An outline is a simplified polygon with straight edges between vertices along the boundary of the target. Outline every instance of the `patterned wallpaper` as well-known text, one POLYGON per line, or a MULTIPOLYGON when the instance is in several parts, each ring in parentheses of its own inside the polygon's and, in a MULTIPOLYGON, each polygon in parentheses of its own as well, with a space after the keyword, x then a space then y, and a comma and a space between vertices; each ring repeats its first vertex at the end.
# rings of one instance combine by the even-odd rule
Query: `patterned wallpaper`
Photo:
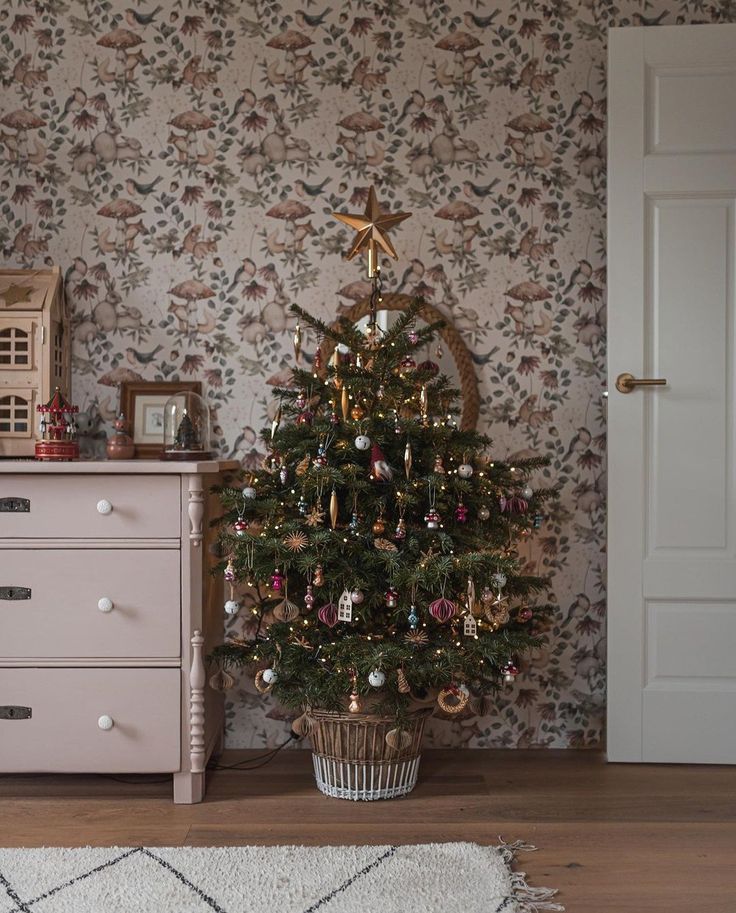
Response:
MULTIPOLYGON (((327 318, 367 293, 360 267, 342 262, 348 232, 330 217, 331 210, 362 208, 370 183, 389 205, 415 214, 395 235, 401 261, 385 276, 392 289, 423 294, 461 327, 474 354, 483 394, 482 423, 491 430, 498 455, 545 453, 562 494, 533 547, 524 546, 530 569, 551 574, 559 608, 546 645, 486 718, 432 722, 428 741, 437 746, 592 746, 601 738, 605 681, 605 416, 604 412, 605 308, 606 28, 736 19, 734 0, 659 0, 643 3, 626 0, 504 0, 500 7, 469 0, 322 0, 98 0, 7 0, 0 12, 0 195, 3 260, 19 266, 61 262, 74 311, 74 400, 93 417, 86 448, 93 451, 114 414, 120 378, 203 380, 222 453, 257 462, 256 432, 268 414, 270 386, 282 381, 291 361, 287 306, 294 300, 327 318)), ((230 693, 229 743, 234 746, 275 744, 286 730, 281 714, 244 680, 230 693)))

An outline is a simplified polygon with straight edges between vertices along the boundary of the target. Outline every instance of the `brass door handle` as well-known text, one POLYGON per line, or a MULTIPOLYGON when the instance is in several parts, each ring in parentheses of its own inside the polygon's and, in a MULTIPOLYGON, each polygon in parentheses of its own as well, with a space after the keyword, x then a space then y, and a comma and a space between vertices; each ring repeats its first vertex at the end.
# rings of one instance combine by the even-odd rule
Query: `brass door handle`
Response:
POLYGON ((629 373, 622 373, 616 378, 615 385, 617 390, 622 393, 627 394, 633 392, 637 386, 666 386, 667 380, 663 378, 637 378, 629 373))

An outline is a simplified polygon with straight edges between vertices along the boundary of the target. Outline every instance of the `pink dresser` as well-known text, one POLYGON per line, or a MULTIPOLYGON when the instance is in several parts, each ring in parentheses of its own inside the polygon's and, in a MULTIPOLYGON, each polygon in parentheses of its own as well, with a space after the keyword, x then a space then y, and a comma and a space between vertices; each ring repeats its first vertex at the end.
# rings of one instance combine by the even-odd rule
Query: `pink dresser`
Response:
POLYGON ((203 800, 207 759, 221 744, 223 729, 222 697, 206 687, 205 655, 223 636, 221 576, 209 573, 216 562, 209 523, 218 503, 208 492, 224 472, 238 468, 235 462, 164 463, 158 461, 47 463, 0 461, 0 772, 173 773, 174 802, 193 803, 203 800))

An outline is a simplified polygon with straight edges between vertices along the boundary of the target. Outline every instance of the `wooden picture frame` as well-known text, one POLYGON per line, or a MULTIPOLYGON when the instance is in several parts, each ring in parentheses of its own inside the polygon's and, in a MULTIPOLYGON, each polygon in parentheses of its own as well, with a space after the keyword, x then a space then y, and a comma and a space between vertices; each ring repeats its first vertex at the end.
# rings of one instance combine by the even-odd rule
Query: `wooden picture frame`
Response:
POLYGON ((192 391, 201 395, 202 386, 200 381, 123 381, 120 387, 120 410, 130 424, 130 432, 134 442, 136 459, 159 459, 164 446, 163 407, 168 399, 178 393, 192 391))

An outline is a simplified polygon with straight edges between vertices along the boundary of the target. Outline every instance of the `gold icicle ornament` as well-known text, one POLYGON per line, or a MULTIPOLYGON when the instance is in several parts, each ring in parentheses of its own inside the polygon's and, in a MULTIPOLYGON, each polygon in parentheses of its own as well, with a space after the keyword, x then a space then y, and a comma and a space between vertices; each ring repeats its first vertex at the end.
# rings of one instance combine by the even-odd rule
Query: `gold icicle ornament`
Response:
POLYGON ((336 346, 330 359, 330 365, 333 369, 334 373, 333 378, 333 386, 338 390, 343 386, 342 381, 336 373, 341 364, 340 353, 336 346))
POLYGON ((428 396, 427 385, 423 384, 420 391, 420 409, 422 421, 426 423, 428 416, 428 396))
POLYGON ((350 410, 349 395, 347 387, 343 386, 342 390, 341 401, 341 409, 344 421, 347 421, 350 416, 350 410))
POLYGON ((364 249, 367 254, 368 277, 373 279, 379 272, 378 253, 380 248, 393 259, 399 258, 388 235, 388 231, 409 217, 411 213, 400 212, 392 213, 382 211, 373 187, 371 186, 364 214, 352 214, 332 213, 333 217, 352 228, 357 232, 352 244, 345 257, 349 260, 364 249))
POLYGON ((282 408, 280 401, 271 424, 271 440, 273 440, 276 432, 279 427, 281 421, 282 415, 282 408))
POLYGON ((331 494, 329 510, 332 529, 335 529, 337 524, 339 509, 337 493, 334 487, 331 494))
POLYGON ((302 343, 302 331, 299 322, 296 323, 293 335, 293 344, 296 362, 298 363, 300 358, 302 343))
POLYGON ((412 460, 412 450, 411 445, 409 441, 407 441, 405 448, 404 456, 405 472, 407 480, 409 479, 411 474, 412 460))

